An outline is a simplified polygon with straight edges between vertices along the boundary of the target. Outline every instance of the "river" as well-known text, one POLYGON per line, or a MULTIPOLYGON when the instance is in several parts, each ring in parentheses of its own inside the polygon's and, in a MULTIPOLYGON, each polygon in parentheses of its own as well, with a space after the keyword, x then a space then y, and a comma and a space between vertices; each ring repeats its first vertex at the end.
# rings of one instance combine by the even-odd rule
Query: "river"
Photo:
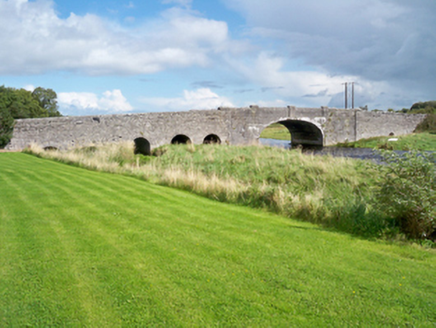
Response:
MULTIPOLYGON (((315 154, 316 155, 330 155, 334 157, 343 157, 359 159, 366 160, 372 160, 379 163, 381 161, 381 157, 378 152, 372 149, 368 148, 354 148, 332 147, 324 147, 323 149, 317 150, 307 150, 306 152, 315 154)), ((266 139, 260 138, 259 140, 260 144, 268 146, 278 147, 287 149, 291 149, 291 145, 290 141, 284 140, 270 139, 266 139)), ((408 151, 394 151, 398 154, 403 154, 408 151)), ((436 153, 434 152, 427 152, 430 153, 436 153)))

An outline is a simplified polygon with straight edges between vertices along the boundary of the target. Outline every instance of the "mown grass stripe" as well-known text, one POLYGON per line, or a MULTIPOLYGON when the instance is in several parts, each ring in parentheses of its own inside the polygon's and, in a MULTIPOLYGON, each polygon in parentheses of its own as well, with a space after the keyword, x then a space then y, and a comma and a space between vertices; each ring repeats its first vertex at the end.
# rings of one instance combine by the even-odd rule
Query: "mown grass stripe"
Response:
MULTIPOLYGON (((64 263, 63 250, 59 248, 58 241, 48 226, 40 212, 32 206, 32 202, 27 199, 22 190, 17 189, 16 198, 21 198, 21 212, 19 216, 8 214, 8 218, 11 228, 4 237, 10 236, 15 239, 15 249, 3 255, 10 260, 5 266, 9 274, 9 282, 8 286, 12 289, 8 295, 14 295, 19 301, 11 299, 5 308, 9 319, 18 320, 18 325, 20 318, 29 316, 32 321, 42 325, 51 324, 61 324, 68 321, 68 317, 62 317, 62 306, 60 307, 54 302, 42 301, 43 290, 47 289, 52 295, 57 295, 56 285, 71 282, 64 266, 55 266, 52 261, 60 261, 64 263), (33 297, 28 297, 29 291, 33 291, 33 297), (8 307, 13 304, 16 307, 8 307)), ((66 299, 59 304, 67 303, 69 310, 76 308, 76 304, 66 299)), ((22 326, 27 322, 21 322, 22 326)))
MULTIPOLYGON (((436 286, 432 277, 436 267, 435 254, 414 248, 366 241, 262 212, 206 200, 188 193, 154 185, 132 178, 86 171, 64 165, 19 154, 8 159, 0 154, 0 231, 2 235, 12 231, 37 238, 38 247, 31 257, 48 262, 48 266, 40 268, 33 261, 25 264, 36 270, 30 278, 32 284, 39 284, 39 291, 28 291, 28 300, 40 300, 38 314, 47 324, 55 303, 59 303, 60 313, 51 323, 59 323, 60 317, 71 324, 97 326, 102 322, 112 326, 156 325, 161 326, 251 326, 378 325, 401 325, 405 323, 436 323, 432 302, 436 286), (59 293, 48 293, 51 284, 55 286, 63 281, 74 288, 68 292, 59 288, 59 293), (20 218, 31 212, 38 213, 31 220, 39 226, 28 227, 20 218), (60 267, 52 272, 46 271, 56 265, 60 267), (14 175, 8 168, 14 166, 14 175), (61 279, 59 273, 67 275, 61 279)), ((3 282, 3 276, 14 282, 14 275, 1 270, 0 287, 8 296, 0 301, 0 308, 4 308, 6 299, 16 308, 19 300, 3 282)), ((16 251, 26 238, 7 237, 1 246, 0 253, 16 259, 18 255, 10 252, 11 244, 17 243, 16 251)), ((21 322, 43 325, 44 321, 37 321, 29 308, 21 322)), ((5 323, 18 322, 0 312, 5 323)))
MULTIPOLYGON (((81 221, 86 224, 86 230, 90 239, 90 235, 96 236, 104 234, 104 230, 99 227, 93 227, 98 221, 87 222, 81 221)), ((124 256, 127 254, 121 254, 124 252, 119 251, 120 245, 113 241, 108 242, 116 249, 108 250, 112 253, 119 254, 124 256)), ((81 215, 88 214, 93 214, 89 212, 95 209, 93 208, 86 208, 86 204, 82 202, 82 204, 75 204, 81 207, 85 207, 81 215)), ((42 183, 44 179, 39 177, 34 173, 30 179, 38 183, 42 183)), ((105 239, 107 243, 109 239, 114 238, 114 236, 103 235, 104 239, 105 239)), ((53 205, 53 201, 48 201, 47 205, 51 206, 53 205)), ((68 195, 72 198, 78 198, 73 195, 68 195)), ((98 198, 94 198, 94 200, 98 201, 98 198)), ((59 189, 56 190, 59 192, 59 189)), ((60 186, 55 186, 58 187, 60 186)), ((60 213, 63 214, 65 213, 60 213)))
MULTIPOLYGON (((59 185, 55 186, 59 197, 59 189, 63 190, 67 198, 75 200, 73 214, 77 212, 77 215, 72 215, 69 210, 60 212, 59 215, 65 218, 61 221, 65 225, 67 217, 70 225, 63 228, 74 232, 78 231, 79 234, 86 239, 94 239, 100 246, 105 248, 105 252, 111 254, 112 257, 126 259, 128 264, 133 261, 135 251, 132 249, 123 249, 123 243, 120 243, 117 233, 108 234, 105 228, 109 222, 99 222, 102 220, 88 220, 87 216, 94 216, 97 212, 95 202, 99 203, 102 197, 94 197, 92 206, 84 200, 80 200, 76 194, 68 193, 68 184, 63 183, 63 188, 59 185)), ((39 177, 35 174, 31 174, 31 179, 39 184, 43 184, 44 178, 39 177)), ((123 285, 123 289, 117 291, 117 295, 126 295, 128 289, 127 285, 123 285)), ((123 276, 122 272, 111 272, 111 279, 118 277, 123 276)), ((48 197, 48 208, 51 208, 54 204, 53 198, 48 197)), ((125 228, 117 226, 115 232, 125 228)), ((100 267, 100 271, 104 271, 104 267, 100 267)), ((153 304, 153 308, 157 308, 157 304, 153 304)), ((143 311, 138 311, 138 313, 144 314, 143 311)), ((50 215, 49 211, 47 211, 46 215, 50 215)), ((157 300, 160 298, 156 297, 153 299, 157 300)), ((99 269, 98 264, 95 269, 99 269)), ((64 238, 69 239, 65 235, 64 238)), ((161 275, 158 271, 157 275, 161 275)), ((104 279, 108 279, 106 276, 104 279)))

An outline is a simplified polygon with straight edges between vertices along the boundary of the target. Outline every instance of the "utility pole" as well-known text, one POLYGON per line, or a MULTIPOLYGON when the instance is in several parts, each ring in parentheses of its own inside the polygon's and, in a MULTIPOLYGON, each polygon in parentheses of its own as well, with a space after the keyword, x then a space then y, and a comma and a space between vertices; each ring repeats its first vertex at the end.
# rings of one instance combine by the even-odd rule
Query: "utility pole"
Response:
POLYGON ((348 107, 348 82, 346 82, 342 84, 345 85, 345 109, 349 108, 348 107))
POLYGON ((354 109, 354 83, 356 82, 351 82, 352 86, 352 109, 354 109))
POLYGON ((348 107, 348 84, 351 84, 352 90, 352 110, 354 107, 354 86, 355 82, 346 82, 341 84, 345 85, 345 109, 349 108, 348 107))

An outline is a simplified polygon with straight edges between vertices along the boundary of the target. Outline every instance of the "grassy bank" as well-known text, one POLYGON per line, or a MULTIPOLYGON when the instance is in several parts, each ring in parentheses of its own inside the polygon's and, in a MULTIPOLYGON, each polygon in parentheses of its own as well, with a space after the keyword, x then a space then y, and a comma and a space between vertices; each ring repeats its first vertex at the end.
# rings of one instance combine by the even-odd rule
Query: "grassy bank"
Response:
POLYGON ((394 150, 411 150, 432 151, 436 151, 436 133, 423 132, 425 133, 420 133, 402 136, 382 137, 377 137, 359 140, 355 142, 350 142, 340 143, 335 146, 340 147, 365 148, 385 149, 394 150), (399 140, 396 141, 387 141, 392 138, 399 140))
POLYGON ((275 148, 254 146, 240 147, 217 145, 180 145, 164 146, 154 151, 162 153, 160 157, 133 156, 133 145, 129 143, 77 149, 66 152, 52 151, 46 152, 35 147, 29 151, 41 156, 92 169, 132 175, 160 184, 187 190, 216 200, 262 208, 287 216, 335 227, 344 231, 368 235, 381 235, 385 228, 382 223, 376 223, 363 216, 370 209, 369 200, 372 196, 372 190, 377 173, 364 162, 341 158, 321 157, 305 155, 297 151, 291 151, 275 148))
POLYGON ((436 257, 435 252, 412 247, 366 241, 343 234, 326 231, 316 226, 248 208, 215 202, 183 191, 162 187, 125 176, 88 171, 20 153, 1 153, 0 162, 0 326, 11 327, 36 326, 138 327, 143 326, 175 327, 216 326, 250 327, 379 326, 410 326, 431 327, 436 324, 436 314, 434 310, 436 257))
POLYGON ((167 145, 154 150, 155 156, 146 157, 134 155, 132 142, 80 148, 64 152, 54 151, 44 151, 37 147, 26 150, 40 156, 95 170, 132 175, 159 184, 184 189, 215 200, 265 209, 279 214, 336 228, 343 231, 370 237, 395 236, 402 232, 410 238, 436 240, 436 222, 432 219, 436 213, 436 170, 431 155, 418 155, 414 153, 402 157, 388 152, 386 159, 390 164, 381 166, 358 160, 316 156, 272 147, 252 146, 241 147, 218 145, 167 145))

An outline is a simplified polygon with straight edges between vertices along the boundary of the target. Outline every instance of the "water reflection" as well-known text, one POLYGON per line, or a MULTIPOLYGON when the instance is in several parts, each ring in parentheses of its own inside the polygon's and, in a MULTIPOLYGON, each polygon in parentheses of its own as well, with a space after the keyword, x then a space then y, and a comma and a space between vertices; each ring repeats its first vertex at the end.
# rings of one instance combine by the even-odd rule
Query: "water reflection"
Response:
POLYGON ((261 145, 269 146, 273 147, 277 147, 282 148, 289 149, 291 148, 291 144, 290 140, 284 140, 272 139, 268 139, 260 138, 259 141, 261 145))
MULTIPOLYGON (((303 152, 312 153, 315 155, 330 155, 334 157, 342 157, 367 160, 372 160, 376 162, 381 162, 381 157, 378 152, 372 149, 368 148, 353 148, 331 147, 324 147, 323 149, 317 150, 303 150, 303 152)), ((286 140, 268 139, 264 139, 260 138, 258 142, 263 145, 289 149, 291 148, 291 142, 286 140)), ((398 154, 402 154, 407 153, 407 151, 394 151, 398 154)), ((433 152, 427 152, 430 153, 435 153, 433 152)))

